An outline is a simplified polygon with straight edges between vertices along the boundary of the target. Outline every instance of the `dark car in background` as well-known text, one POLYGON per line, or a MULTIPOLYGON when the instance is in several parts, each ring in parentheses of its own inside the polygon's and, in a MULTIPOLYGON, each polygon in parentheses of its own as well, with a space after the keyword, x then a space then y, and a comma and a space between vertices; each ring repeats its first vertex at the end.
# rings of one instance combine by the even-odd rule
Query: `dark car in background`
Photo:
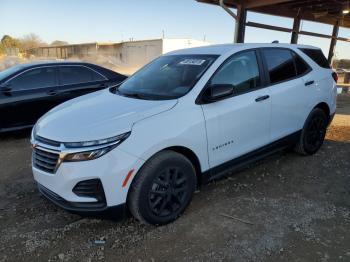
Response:
POLYGON ((90 63, 74 62, 46 62, 23 64, 17 65, 0 72, 0 132, 4 132, 9 131, 32 127, 40 117, 57 105, 67 100, 117 84, 125 80, 127 77, 105 68, 90 63))

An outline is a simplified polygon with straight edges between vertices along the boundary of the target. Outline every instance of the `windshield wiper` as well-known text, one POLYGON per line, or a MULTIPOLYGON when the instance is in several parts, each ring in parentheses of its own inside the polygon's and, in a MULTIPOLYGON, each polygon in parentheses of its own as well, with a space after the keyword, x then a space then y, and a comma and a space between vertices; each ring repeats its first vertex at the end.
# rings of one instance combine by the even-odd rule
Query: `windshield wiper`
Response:
POLYGON ((137 93, 126 93, 119 91, 121 90, 116 89, 116 92, 115 93, 120 95, 122 96, 134 98, 139 99, 146 100, 150 100, 151 98, 147 96, 137 93))
POLYGON ((147 99, 147 98, 137 93, 122 93, 123 96, 134 98, 141 99, 147 99))

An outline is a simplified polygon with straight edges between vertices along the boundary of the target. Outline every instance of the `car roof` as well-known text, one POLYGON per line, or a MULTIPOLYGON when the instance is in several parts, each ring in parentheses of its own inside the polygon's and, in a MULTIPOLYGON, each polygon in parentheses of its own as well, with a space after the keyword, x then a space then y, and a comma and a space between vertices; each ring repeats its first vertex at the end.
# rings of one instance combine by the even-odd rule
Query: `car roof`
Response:
POLYGON ((77 61, 66 61, 48 60, 43 60, 39 61, 35 61, 27 63, 20 64, 16 65, 18 68, 23 69, 27 69, 32 67, 43 66, 63 65, 84 65, 97 66, 90 63, 83 62, 77 61))
POLYGON ((106 78, 111 79, 116 78, 114 77, 119 76, 123 77, 123 75, 103 67, 91 63, 75 61, 67 61, 47 60, 39 60, 41 61, 36 61, 27 63, 19 64, 13 66, 2 71, 0 71, 0 82, 2 82, 6 81, 15 75, 21 72, 26 70, 44 66, 49 66, 70 65, 84 65, 89 67, 95 70, 98 70, 100 74, 103 74, 106 78))
POLYGON ((307 45, 291 44, 268 43, 240 43, 238 44, 225 44, 213 45, 183 49, 178 50, 167 53, 166 55, 180 55, 199 54, 203 54, 222 55, 235 50, 236 49, 238 50, 254 48, 269 47, 278 48, 288 48, 292 49, 299 48, 304 48, 319 49, 319 48, 312 46, 307 45))

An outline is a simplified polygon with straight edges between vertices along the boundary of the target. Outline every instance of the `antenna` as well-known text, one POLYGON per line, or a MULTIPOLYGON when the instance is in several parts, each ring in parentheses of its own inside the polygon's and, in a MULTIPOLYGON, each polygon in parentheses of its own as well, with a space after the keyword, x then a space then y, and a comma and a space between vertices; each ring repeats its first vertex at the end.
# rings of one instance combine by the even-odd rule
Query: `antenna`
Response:
POLYGON ((273 43, 279 43, 279 41, 278 40, 274 40, 274 41, 271 42, 273 43))

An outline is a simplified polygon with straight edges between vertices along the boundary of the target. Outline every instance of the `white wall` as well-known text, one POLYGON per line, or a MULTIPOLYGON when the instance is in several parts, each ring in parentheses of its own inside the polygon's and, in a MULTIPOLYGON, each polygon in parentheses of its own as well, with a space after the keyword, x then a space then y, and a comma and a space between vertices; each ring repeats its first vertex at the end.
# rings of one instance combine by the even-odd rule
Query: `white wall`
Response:
POLYGON ((176 50, 181 49, 194 47, 205 46, 210 44, 210 43, 203 41, 192 39, 163 39, 163 54, 176 50))
POLYGON ((156 40, 150 40, 140 41, 126 42, 122 43, 121 52, 121 62, 128 66, 133 67, 140 67, 144 65, 162 54, 162 39, 156 40))

